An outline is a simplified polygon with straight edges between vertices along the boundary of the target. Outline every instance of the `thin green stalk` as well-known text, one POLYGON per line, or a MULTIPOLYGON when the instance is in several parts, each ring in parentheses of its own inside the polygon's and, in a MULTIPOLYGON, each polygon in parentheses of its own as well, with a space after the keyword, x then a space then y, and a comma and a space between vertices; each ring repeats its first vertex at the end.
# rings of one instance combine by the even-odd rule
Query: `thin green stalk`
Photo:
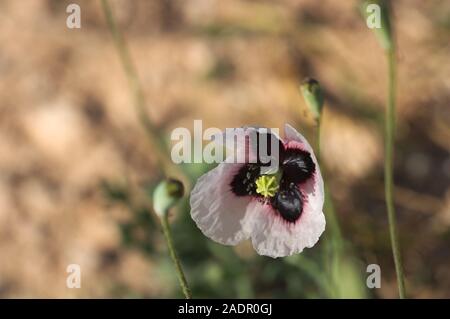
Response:
POLYGON ((394 198, 393 189, 394 185, 393 174, 393 161, 394 149, 395 127, 396 97, 396 70, 395 49, 391 49, 387 50, 388 70, 388 97, 387 106, 385 114, 385 168, 384 172, 386 205, 387 209, 390 235, 394 261, 396 270, 399 294, 400 298, 404 299, 406 294, 405 292, 404 275, 401 255, 400 250, 400 246, 398 238, 396 220, 396 214, 394 204, 394 198))
MULTIPOLYGON (((107 21, 108 27, 111 33, 129 84, 132 94, 135 108, 139 119, 147 134, 146 134, 152 144, 156 147, 155 152, 157 156, 159 165, 163 167, 165 176, 171 173, 179 176, 185 182, 185 186, 190 184, 184 174, 172 163, 168 157, 169 152, 163 139, 159 137, 158 129, 152 123, 146 112, 145 105, 145 98, 136 69, 133 63, 124 39, 118 28, 110 6, 108 0, 101 1, 104 14, 107 21)), ((167 217, 167 211, 161 218, 162 229, 164 233, 170 254, 175 266, 179 282, 186 299, 191 299, 191 293, 186 280, 178 257, 175 250, 167 217)))
POLYGON ((165 154, 168 154, 167 147, 162 139, 158 137, 158 129, 154 126, 147 113, 145 106, 146 104, 144 94, 139 79, 138 74, 134 65, 125 41, 118 27, 110 6, 108 0, 102 0, 102 8, 110 31, 112 36, 128 81, 131 92, 138 117, 147 134, 146 134, 152 144, 157 147, 158 158, 162 166, 166 168, 165 154))
POLYGON ((175 267, 179 283, 184 294, 186 299, 191 299, 192 297, 191 292, 185 277, 181 264, 180 260, 176 252, 173 242, 170 226, 168 220, 168 215, 166 212, 160 219, 161 221, 163 232, 165 236, 170 255, 175 267))
MULTIPOLYGON (((339 271, 341 258, 343 241, 339 223, 335 211, 333 201, 326 182, 326 178, 324 178, 324 212, 329 225, 330 225, 330 231, 331 241, 326 241, 325 251, 327 260, 329 257, 332 261, 328 265, 328 272, 330 275, 330 287, 333 288, 328 290, 332 298, 336 298, 340 297, 338 288, 336 287, 337 283, 335 280, 339 276, 334 272, 339 271)), ((317 133, 316 144, 317 142, 316 150, 318 163, 321 164, 321 128, 322 127, 321 115, 317 120, 317 133)), ((323 166, 322 174, 326 174, 323 166)))
POLYGON ((321 162, 321 126, 322 122, 321 119, 321 115, 316 121, 317 133, 316 144, 316 154, 317 160, 320 165, 321 162))
MULTIPOLYGON (((324 210, 327 215, 327 218, 329 221, 331 229, 331 232, 335 241, 340 245, 342 242, 342 238, 339 223, 337 219, 336 214, 331 196, 327 185, 324 177, 324 189, 325 195, 324 206, 324 210)), ((317 118, 317 135, 316 142, 317 140, 316 152, 317 160, 320 166, 321 162, 321 129, 322 123, 321 118, 317 118)), ((325 175, 325 170, 323 170, 322 174, 325 175)))

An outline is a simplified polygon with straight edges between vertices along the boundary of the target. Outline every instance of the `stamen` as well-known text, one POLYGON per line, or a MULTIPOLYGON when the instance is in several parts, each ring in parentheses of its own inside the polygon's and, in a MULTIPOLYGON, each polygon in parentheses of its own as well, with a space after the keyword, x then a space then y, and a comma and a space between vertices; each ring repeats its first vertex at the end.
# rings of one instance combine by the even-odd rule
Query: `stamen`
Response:
POLYGON ((265 197, 274 197, 279 188, 279 184, 276 175, 261 175, 256 181, 256 192, 261 195, 265 197))

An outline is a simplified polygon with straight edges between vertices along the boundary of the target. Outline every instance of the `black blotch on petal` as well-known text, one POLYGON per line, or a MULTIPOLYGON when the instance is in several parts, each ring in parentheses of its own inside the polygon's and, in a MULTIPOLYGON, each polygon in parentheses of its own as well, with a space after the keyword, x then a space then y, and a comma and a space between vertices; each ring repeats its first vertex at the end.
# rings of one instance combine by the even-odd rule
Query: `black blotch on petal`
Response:
POLYGON ((315 171, 316 167, 309 152, 298 149, 288 149, 283 152, 282 160, 281 164, 283 172, 283 179, 295 183, 300 183, 305 181, 311 177, 315 171))
POLYGON ((272 207, 278 211, 283 219, 289 222, 295 222, 301 216, 303 209, 303 202, 301 194, 297 186, 293 183, 288 183, 282 182, 279 190, 276 194, 271 200, 272 207))
POLYGON ((232 192, 237 196, 257 195, 256 190, 256 180, 259 176, 260 169, 258 165, 254 164, 245 164, 238 172, 234 177, 230 184, 232 192))

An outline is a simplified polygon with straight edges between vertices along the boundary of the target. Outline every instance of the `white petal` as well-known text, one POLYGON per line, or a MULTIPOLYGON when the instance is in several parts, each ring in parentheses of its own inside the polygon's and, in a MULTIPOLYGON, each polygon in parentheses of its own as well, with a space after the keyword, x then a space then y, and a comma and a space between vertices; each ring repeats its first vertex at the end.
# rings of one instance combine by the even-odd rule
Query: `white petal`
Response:
POLYGON ((314 152, 311 146, 304 136, 300 133, 294 128, 290 125, 286 123, 285 126, 285 141, 289 142, 290 141, 295 141, 299 142, 304 145, 304 149, 312 154, 314 161, 315 159, 314 152))
MULTIPOLYGON (((245 134, 249 134, 251 132, 258 131, 265 132, 269 132, 274 135, 279 139, 281 140, 278 130, 272 129, 274 130, 270 129, 260 126, 242 126, 244 127, 228 129, 229 133, 233 133, 237 135, 238 136, 240 136, 245 133, 245 134)), ((213 139, 218 143, 225 145, 226 140, 233 136, 227 134, 227 129, 219 134, 215 134, 213 135, 213 139)))
POLYGON ((255 201, 250 204, 248 208, 248 215, 249 221, 245 226, 245 231, 250 234, 253 246, 258 254, 268 256, 274 258, 283 257, 302 252, 305 247, 310 248, 314 246, 325 229, 325 219, 323 213, 314 210, 306 204, 303 212, 300 218, 295 224, 286 222, 280 215, 277 214, 269 204, 265 204, 255 201))
MULTIPOLYGON (((281 140, 278 130, 274 130, 261 127, 243 126, 245 127, 227 129, 220 133, 213 135, 212 139, 217 145, 225 147, 227 152, 226 156, 228 162, 239 162, 241 163, 245 161, 255 163, 258 155, 255 153, 256 147, 256 135, 251 136, 257 132, 264 133, 269 132, 274 135, 277 139, 281 140)), ((278 166, 274 168, 272 167, 269 168, 276 170, 272 172, 265 167, 263 169, 265 174, 274 173, 278 168, 278 166)), ((270 156, 272 162, 274 159, 274 155, 270 156)))
POLYGON ((218 134, 214 134, 212 138, 214 142, 225 147, 232 146, 238 150, 244 150, 246 146, 244 137, 250 135, 251 133, 256 131, 256 128, 250 127, 241 127, 239 128, 229 128, 218 134))
POLYGON ((233 194, 231 190, 230 183, 235 175, 242 166, 242 164, 235 164, 221 163, 214 169, 199 178, 191 193, 190 199, 191 215, 194 220, 201 231, 208 237, 219 243, 227 245, 235 245, 244 239, 248 238, 243 230, 243 224, 245 223, 246 209, 251 200, 251 197, 239 197, 233 194))

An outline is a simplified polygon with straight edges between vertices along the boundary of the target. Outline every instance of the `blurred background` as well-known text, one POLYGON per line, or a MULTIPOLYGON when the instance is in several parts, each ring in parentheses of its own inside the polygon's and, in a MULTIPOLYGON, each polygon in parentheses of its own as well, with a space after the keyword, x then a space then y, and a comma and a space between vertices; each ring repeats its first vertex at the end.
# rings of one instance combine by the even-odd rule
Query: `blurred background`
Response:
MULTIPOLYGON (((163 139, 170 143, 170 131, 178 126, 193 129, 193 119, 202 119, 204 127, 224 128, 255 124, 276 128, 289 122, 314 142, 315 126, 297 87, 306 75, 319 79, 327 95, 323 123, 323 164, 347 248, 336 272, 324 260, 326 235, 315 247, 293 257, 276 260, 256 255, 248 242, 233 248, 217 245, 202 235, 190 218, 187 200, 173 212, 174 237, 194 297, 258 297, 295 298, 334 297, 385 298, 398 296, 391 252, 383 187, 383 146, 382 123, 386 91, 386 60, 381 48, 361 17, 357 1, 260 0, 150 0, 110 0, 112 10, 125 37, 142 84, 148 114, 163 139), (369 290, 365 285, 367 264, 380 264, 382 277, 381 288, 369 290)), ((126 78, 99 1, 0 0, 0 297, 102 297, 182 297, 160 228, 153 214, 148 194, 161 177, 154 150, 137 116, 126 78), (82 29, 66 28, 66 6, 73 2, 81 6, 82 29), (81 289, 66 288, 67 266, 71 263, 81 265, 81 289)), ((450 297, 450 1, 397 0, 393 5, 398 47, 398 116, 395 170, 397 215, 409 296, 417 298, 450 297)), ((183 168, 193 184, 199 175, 210 167, 187 165, 183 168)))

